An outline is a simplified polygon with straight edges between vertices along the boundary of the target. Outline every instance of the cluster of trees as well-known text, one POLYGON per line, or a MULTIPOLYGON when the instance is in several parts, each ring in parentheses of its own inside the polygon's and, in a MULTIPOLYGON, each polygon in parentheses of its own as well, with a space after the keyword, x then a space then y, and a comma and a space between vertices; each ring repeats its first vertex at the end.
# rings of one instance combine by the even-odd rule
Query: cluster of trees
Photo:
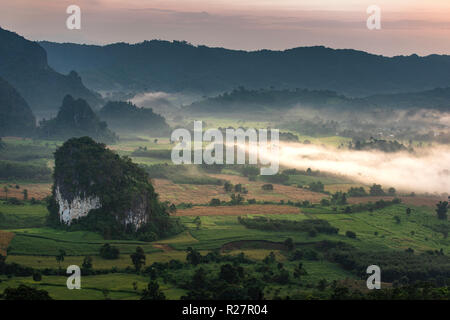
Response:
POLYGON ((149 134, 155 134, 159 137, 170 133, 170 128, 163 117, 161 115, 155 114, 151 108, 139 108, 130 102, 118 101, 109 101, 99 112, 99 116, 108 123, 111 128, 115 130, 121 130, 145 132, 149 134))
POLYGON ((44 165, 27 164, 16 161, 8 161, 0 160, 0 180, 12 181, 16 180, 29 181, 37 181, 41 182, 46 181, 51 181, 52 173, 51 169, 44 165))
POLYGON ((367 141, 363 141, 357 140, 353 142, 349 142, 348 148, 352 150, 379 150, 385 152, 396 152, 410 150, 410 151, 413 149, 409 149, 401 143, 395 140, 393 141, 389 141, 380 139, 376 139, 372 137, 367 141))
POLYGON ((106 122, 100 121, 99 117, 94 112, 86 101, 82 99, 75 99, 71 96, 67 94, 64 98, 61 106, 56 117, 50 120, 42 120, 40 123, 39 134, 40 138, 49 139, 65 140, 74 137, 78 137, 89 136, 98 141, 108 143, 112 143, 118 140, 118 137, 108 127, 106 122))
POLYGON ((326 259, 339 264, 346 270, 350 271, 361 277, 366 277, 366 267, 373 264, 380 266, 383 273, 383 281, 389 282, 393 282, 403 278, 405 283, 412 283, 416 281, 439 281, 450 278, 450 257, 444 254, 442 250, 436 252, 432 251, 415 255, 413 250, 399 251, 363 251, 341 242, 334 242, 328 241, 317 244, 317 247, 324 251, 326 259))

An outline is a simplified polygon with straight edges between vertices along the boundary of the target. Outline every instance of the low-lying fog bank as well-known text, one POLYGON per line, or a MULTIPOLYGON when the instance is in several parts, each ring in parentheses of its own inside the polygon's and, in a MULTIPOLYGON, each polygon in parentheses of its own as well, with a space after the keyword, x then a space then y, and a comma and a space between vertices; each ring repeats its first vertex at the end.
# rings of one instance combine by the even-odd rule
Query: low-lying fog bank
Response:
MULTIPOLYGON (((425 193, 450 193, 450 146, 436 146, 422 149, 414 154, 407 152, 387 153, 376 151, 339 150, 334 148, 315 145, 306 145, 298 143, 280 143, 279 154, 280 165, 301 169, 308 168, 347 176, 357 181, 370 184, 377 183, 387 186, 392 186, 401 191, 411 191, 425 193)), ((271 159, 271 154, 259 155, 271 159)))

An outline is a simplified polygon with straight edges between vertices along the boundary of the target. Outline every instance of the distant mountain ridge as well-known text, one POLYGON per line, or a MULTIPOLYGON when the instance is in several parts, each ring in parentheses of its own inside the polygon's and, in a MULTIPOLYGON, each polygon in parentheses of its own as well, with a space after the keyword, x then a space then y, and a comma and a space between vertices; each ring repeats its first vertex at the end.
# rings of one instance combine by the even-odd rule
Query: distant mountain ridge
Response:
POLYGON ((252 89, 264 88, 332 90, 350 96, 359 97, 371 95, 421 91, 450 86, 450 55, 433 55, 422 57, 415 55, 408 56, 386 57, 355 50, 333 49, 320 46, 314 47, 302 47, 281 51, 260 50, 251 52, 201 46, 194 46, 182 41, 167 41, 153 40, 135 44, 117 43, 104 46, 63 43, 39 42, 47 51, 50 66, 61 72, 76 70, 81 75, 87 85, 97 90, 118 90, 127 88, 136 92, 151 91, 195 91, 207 94, 223 92, 242 86, 252 89))
POLYGON ((35 133, 36 125, 36 119, 27 103, 19 93, 10 84, 0 77, 0 137, 9 135, 14 136, 31 136, 35 133))
POLYGON ((287 110, 299 106, 317 108, 331 108, 353 110, 372 109, 376 108, 407 109, 415 108, 434 109, 445 111, 450 111, 450 87, 417 92, 394 94, 375 95, 362 98, 352 98, 327 90, 308 90, 304 89, 288 90, 265 89, 251 90, 241 87, 232 91, 195 102, 190 105, 185 107, 185 111, 197 113, 228 113, 257 112, 287 110))
POLYGON ((77 98, 82 98, 88 101, 93 106, 99 105, 102 101, 100 96, 86 88, 76 72, 72 72, 68 75, 64 75, 57 72, 50 67, 47 62, 47 53, 38 43, 30 41, 19 35, 13 32, 0 28, 0 75, 14 87, 28 103, 33 111, 56 111, 65 95, 70 94, 77 98))

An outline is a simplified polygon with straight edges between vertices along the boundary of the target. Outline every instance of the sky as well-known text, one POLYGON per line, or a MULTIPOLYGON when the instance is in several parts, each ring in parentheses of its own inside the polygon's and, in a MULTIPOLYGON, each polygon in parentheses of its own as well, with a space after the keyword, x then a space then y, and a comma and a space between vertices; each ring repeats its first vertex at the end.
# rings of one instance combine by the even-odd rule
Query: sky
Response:
POLYGON ((134 43, 152 39, 183 40, 196 44, 246 50, 270 49, 279 50, 302 46, 322 45, 334 48, 351 48, 389 56, 416 54, 420 55, 437 54, 450 54, 450 0, 259 0, 65 0, 0 0, 0 26, 20 34, 29 39, 94 44, 106 44, 116 42, 134 43), (78 5, 81 9, 81 30, 69 30, 66 26, 66 8, 70 5, 78 5), (369 30, 366 25, 369 15, 366 11, 370 5, 377 5, 381 10, 381 30, 369 30))

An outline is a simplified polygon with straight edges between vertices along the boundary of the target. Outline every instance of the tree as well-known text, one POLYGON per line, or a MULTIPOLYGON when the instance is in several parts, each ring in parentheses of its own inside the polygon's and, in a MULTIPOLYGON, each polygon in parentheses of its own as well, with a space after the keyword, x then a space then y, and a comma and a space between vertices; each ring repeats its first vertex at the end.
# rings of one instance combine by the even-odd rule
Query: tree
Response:
POLYGON ((284 242, 284 244, 287 249, 287 250, 292 251, 294 248, 294 243, 292 239, 293 238, 287 238, 284 242))
POLYGON ((195 266, 199 264, 201 262, 202 258, 201 254, 196 250, 191 247, 188 247, 187 249, 187 253, 186 260, 191 264, 195 266))
POLYGON ((233 186, 230 182, 226 181, 224 184, 224 188, 225 192, 231 192, 233 187, 233 186))
POLYGON ((441 201, 435 206, 437 206, 436 211, 438 218, 438 219, 443 220, 447 220, 448 214, 448 202, 446 201, 441 201))
POLYGON ((23 193, 23 200, 27 201, 28 199, 28 190, 26 189, 24 189, 22 193, 23 193))
POLYGON ((392 187, 388 189, 388 195, 393 196, 396 194, 396 189, 392 187))
POLYGON ((38 282, 42 280, 42 275, 40 271, 34 271, 32 277, 34 281, 38 282))
POLYGON ((136 252, 130 255, 132 262, 135 267, 136 272, 139 272, 145 263, 146 257, 144 251, 141 247, 137 247, 136 250, 136 252))
POLYGON ((370 192, 369 190, 370 195, 375 196, 380 196, 385 195, 385 192, 383 190, 381 185, 377 184, 373 184, 370 188, 370 192))
POLYGON ((117 259, 119 256, 120 252, 118 248, 110 245, 109 243, 105 243, 100 249, 100 256, 104 259, 117 259))
POLYGON ((346 231, 346 234, 345 235, 350 238, 356 238, 356 233, 352 231, 346 231))
POLYGON ((159 285, 156 281, 150 281, 148 284, 147 289, 144 289, 142 295, 141 300, 165 300, 166 298, 164 293, 160 290, 159 285))
POLYGON ((233 284, 238 283, 241 278, 243 278, 244 274, 244 270, 242 267, 238 266, 234 266, 230 264, 226 264, 221 266, 220 272, 219 274, 219 278, 231 284, 233 284))
POLYGON ((5 289, 3 295, 3 299, 8 300, 52 300, 47 291, 36 289, 22 284, 17 288, 11 288, 9 287, 5 289))
POLYGON ((91 256, 85 256, 82 264, 82 268, 86 270, 91 270, 93 267, 92 260, 93 260, 91 256))
POLYGON ((63 262, 66 255, 66 254, 65 250, 60 249, 58 255, 56 257, 56 261, 57 261, 59 265, 59 269, 61 266, 60 267, 61 262, 63 262))
POLYGON ((303 264, 301 263, 299 263, 294 270, 294 272, 293 274, 295 278, 300 279, 301 276, 303 275, 307 275, 307 271, 303 268, 303 264))

